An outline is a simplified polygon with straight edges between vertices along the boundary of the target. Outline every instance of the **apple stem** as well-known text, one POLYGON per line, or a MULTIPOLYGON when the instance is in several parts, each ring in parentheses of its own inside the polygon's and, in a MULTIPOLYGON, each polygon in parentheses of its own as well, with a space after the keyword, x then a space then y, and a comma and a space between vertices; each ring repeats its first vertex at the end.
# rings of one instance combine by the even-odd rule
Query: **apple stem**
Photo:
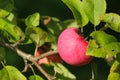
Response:
POLYGON ((81 33, 83 33, 83 28, 81 28, 81 33))
POLYGON ((94 24, 94 31, 96 31, 96 26, 94 24))

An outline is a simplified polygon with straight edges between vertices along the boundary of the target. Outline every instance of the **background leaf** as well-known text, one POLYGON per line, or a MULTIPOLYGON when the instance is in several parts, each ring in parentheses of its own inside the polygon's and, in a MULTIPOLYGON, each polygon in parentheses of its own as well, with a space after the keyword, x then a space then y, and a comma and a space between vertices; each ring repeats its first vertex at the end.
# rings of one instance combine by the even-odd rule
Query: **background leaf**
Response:
POLYGON ((108 13, 106 14, 101 17, 103 21, 107 23, 108 25, 108 27, 117 32, 120 32, 120 16, 118 14, 114 13, 108 13))
POLYGON ((22 76, 24 75, 22 74, 21 73, 19 70, 12 66, 5 66, 4 68, 0 70, 0 79, 3 80, 27 80, 26 77, 22 76))
POLYGON ((106 1, 104 0, 83 0, 83 3, 82 4, 84 8, 84 10, 91 23, 92 23, 96 26, 100 23, 101 19, 101 17, 104 13, 105 15, 106 7, 106 1))
POLYGON ((44 17, 41 17, 41 19, 43 22, 43 23, 47 29, 47 31, 56 37, 58 37, 62 31, 66 28, 65 24, 60 20, 58 18, 46 16, 42 16, 44 17))
POLYGON ((79 26, 75 20, 73 19, 70 19, 63 21, 66 27, 68 28, 73 27, 71 28, 75 27, 73 28, 79 28, 79 26))
POLYGON ((31 75, 29 78, 29 80, 45 80, 43 78, 37 75, 31 75))
POLYGON ((54 70, 56 74, 56 80, 76 80, 76 77, 66 68, 61 64, 59 63, 51 63, 54 68, 54 70))
POLYGON ((62 0, 69 8, 72 12, 74 16, 76 21, 78 22, 76 23, 80 26, 78 27, 83 27, 84 26, 88 23, 88 19, 83 9, 82 2, 79 0, 62 0))
POLYGON ((4 60, 5 56, 6 52, 5 54, 5 49, 2 47, 0 47, 0 61, 4 60))
POLYGON ((9 14, 14 8, 14 1, 12 0, 0 0, 0 17, 6 17, 8 14, 9 16, 9 14))

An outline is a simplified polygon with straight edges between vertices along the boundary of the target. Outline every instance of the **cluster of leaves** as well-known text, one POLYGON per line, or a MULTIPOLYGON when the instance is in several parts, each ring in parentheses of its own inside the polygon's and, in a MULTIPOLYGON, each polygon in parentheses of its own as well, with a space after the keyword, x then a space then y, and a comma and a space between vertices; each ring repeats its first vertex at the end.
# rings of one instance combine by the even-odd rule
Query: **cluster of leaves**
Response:
MULTIPOLYGON (((57 49, 57 38, 62 30, 64 29, 63 25, 67 25, 67 22, 65 23, 56 18, 47 16, 42 16, 42 18, 38 12, 36 12, 28 16, 28 17, 24 19, 24 22, 26 26, 25 31, 23 31, 17 23, 18 18, 17 17, 14 12, 14 1, 12 0, 0 0, 0 34, 0 42, 8 43, 13 44, 19 43, 19 45, 25 45, 33 43, 38 47, 43 45, 45 43, 51 43, 53 51, 57 49), (40 25, 40 21, 41 23, 42 21, 47 28, 46 30, 42 29, 40 25), (22 41, 20 44, 19 42, 22 40, 22 41)), ((3 80, 27 80, 27 79, 16 67, 8 65, 6 67, 3 63, 3 69, 0 70, 0 79, 3 80)), ((54 74, 52 72, 48 72, 51 76, 55 76, 57 80, 58 79, 76 79, 76 78, 73 74, 69 72, 67 68, 65 68, 62 64, 58 63, 51 63, 50 66, 52 66, 54 74)), ((4 60, 5 58, 5 54, 7 54, 4 48, 2 47, 0 47, 0 61, 4 60)), ((45 80, 39 75, 34 75, 36 74, 29 76, 29 80, 45 80)), ((47 70, 50 69, 51 71, 51 68, 47 67, 46 66, 47 70)), ((10 55, 12 55, 11 53, 10 55)))
MULTIPOLYGON (((34 12, 36 13, 30 15, 25 19, 24 20, 26 27, 24 32, 17 24, 17 18, 14 12, 14 1, 12 0, 0 0, 0 10, 0 42, 4 42, 13 43, 19 42, 22 38, 23 39, 25 40, 20 44, 23 45, 34 43, 36 47, 37 46, 40 46, 47 42, 48 42, 52 45, 52 49, 55 50, 57 49, 57 39, 62 30, 63 30, 68 27, 71 27, 84 28, 88 23, 89 22, 94 25, 95 30, 89 35, 93 38, 89 40, 89 43, 86 55, 90 55, 93 56, 97 58, 101 58, 105 59, 114 58, 114 59, 110 65, 111 66, 110 73, 108 77, 108 80, 119 80, 120 78, 119 68, 120 62, 119 56, 120 54, 120 43, 114 36, 109 34, 104 31, 100 30, 96 30, 96 27, 99 26, 100 23, 104 22, 105 24, 105 26, 101 28, 109 28, 114 31, 119 33, 120 31, 120 17, 118 14, 114 13, 106 13, 106 1, 104 0, 62 0, 62 1, 72 12, 75 19, 74 21, 74 19, 62 21, 54 17, 45 16, 41 16, 38 12, 34 12), (41 22, 47 27, 45 29, 40 26, 41 22)), ((4 67, 0 72, 0 79, 5 80, 3 79, 7 80, 9 78, 11 80, 17 79, 18 80, 26 80, 26 79, 15 67, 11 66, 4 66, 4 67), (17 74, 22 76, 16 76, 17 74)), ((57 77, 57 79, 62 79, 67 80, 65 79, 74 80, 77 78, 67 70, 62 64, 56 63, 55 63, 50 64, 54 67, 54 72, 56 73, 57 77)), ((0 60, 4 59, 5 57, 5 52, 4 48, 0 47, 0 60)), ((36 75, 28 77, 31 80, 43 80, 40 76, 36 75)))

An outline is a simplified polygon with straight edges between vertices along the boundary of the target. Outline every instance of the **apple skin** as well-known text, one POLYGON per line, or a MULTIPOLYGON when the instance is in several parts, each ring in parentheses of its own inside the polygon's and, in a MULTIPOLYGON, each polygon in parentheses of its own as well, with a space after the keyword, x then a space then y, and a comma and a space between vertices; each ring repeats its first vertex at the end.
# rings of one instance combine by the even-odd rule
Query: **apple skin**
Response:
POLYGON ((87 64, 92 60, 92 56, 87 56, 86 53, 87 48, 88 44, 88 41, 85 41, 83 36, 78 33, 79 29, 77 28, 68 28, 64 30, 60 35, 58 39, 58 51, 60 56, 63 60, 64 61, 69 64, 75 66, 79 66, 87 64))

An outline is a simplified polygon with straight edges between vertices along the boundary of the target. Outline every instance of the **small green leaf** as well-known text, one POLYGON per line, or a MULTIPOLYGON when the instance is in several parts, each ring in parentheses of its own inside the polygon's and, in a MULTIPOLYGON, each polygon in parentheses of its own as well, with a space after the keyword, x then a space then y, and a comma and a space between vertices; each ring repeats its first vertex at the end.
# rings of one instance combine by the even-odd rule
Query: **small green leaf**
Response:
POLYGON ((108 24, 108 28, 109 27, 113 30, 117 32, 120 32, 120 16, 118 14, 112 13, 108 13, 106 14, 101 17, 103 21, 107 23, 108 24))
POLYGON ((106 1, 104 0, 83 0, 83 4, 84 10, 91 23, 92 23, 96 26, 100 23, 101 19, 100 19, 103 14, 105 14, 106 8, 106 1))
POLYGON ((20 28, 16 25, 6 19, 2 18, 0 18, 0 30, 4 33, 0 35, 4 35, 5 33, 5 37, 9 40, 8 41, 12 42, 16 42, 16 41, 20 40, 21 37, 25 35, 24 34, 20 28))
POLYGON ((25 19, 25 23, 27 26, 28 27, 35 27, 39 25, 40 19, 40 14, 39 13, 35 13, 31 15, 30 15, 25 19))
POLYGON ((25 76, 22 74, 21 73, 19 70, 12 66, 5 66, 4 68, 0 70, 0 79, 3 80, 27 80, 25 76))
POLYGON ((53 65, 55 73, 56 73, 56 80, 76 80, 76 77, 66 68, 61 64, 59 63, 50 63, 53 65))
POLYGON ((108 75, 108 79, 106 80, 120 80, 120 71, 119 73, 120 67, 120 63, 117 61, 115 61, 112 66, 110 70, 110 74, 108 75))
POLYGON ((43 78, 38 75, 31 75, 29 78, 29 80, 45 80, 43 78))
POLYGON ((30 38, 36 45, 40 46, 46 42, 54 42, 56 40, 55 37, 50 34, 49 34, 40 28, 38 27, 28 27, 26 30, 26 35, 30 37, 30 38))
POLYGON ((16 16, 12 13, 10 13, 9 16, 6 17, 7 19, 8 20, 15 24, 17 24, 16 16))
POLYGON ((72 12, 74 16, 76 21, 77 21, 77 24, 81 27, 85 26, 88 22, 88 19, 83 9, 82 2, 79 0, 62 0, 70 9, 72 12))

